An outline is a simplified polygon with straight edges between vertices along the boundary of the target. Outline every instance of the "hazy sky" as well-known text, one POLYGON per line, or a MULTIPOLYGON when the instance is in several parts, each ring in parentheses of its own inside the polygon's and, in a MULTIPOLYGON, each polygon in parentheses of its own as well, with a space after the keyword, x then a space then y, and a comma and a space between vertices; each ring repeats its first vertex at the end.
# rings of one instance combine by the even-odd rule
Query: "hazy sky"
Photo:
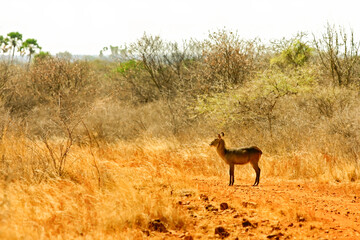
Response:
POLYGON ((207 37, 208 32, 225 27, 230 30, 237 30, 240 36, 247 38, 259 37, 263 39, 269 39, 293 36, 300 31, 315 33, 323 31, 327 22, 353 29, 360 34, 360 15, 359 10, 360 2, 353 0, 249 0, 245 1, 241 0, 147 0, 52 0, 3 0, 0 4, 0 35, 5 35, 10 32, 17 31, 23 34, 23 38, 36 38, 44 50, 54 54, 59 52, 68 51, 74 54, 98 54, 104 46, 115 45, 120 45, 134 41, 142 36, 144 32, 154 35, 160 35, 163 39, 179 41, 190 38, 203 39, 207 37))

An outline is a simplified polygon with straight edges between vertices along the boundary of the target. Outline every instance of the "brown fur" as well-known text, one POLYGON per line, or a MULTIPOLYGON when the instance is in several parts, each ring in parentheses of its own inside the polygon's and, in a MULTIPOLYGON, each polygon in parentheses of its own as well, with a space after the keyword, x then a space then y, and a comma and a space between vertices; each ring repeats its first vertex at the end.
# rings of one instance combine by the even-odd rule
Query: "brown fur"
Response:
MULTIPOLYGON (((216 147, 217 152, 222 159, 230 166, 230 186, 234 184, 234 165, 239 164, 237 165, 242 165, 250 163, 254 169, 256 173, 256 177, 254 185, 255 186, 259 184, 260 176, 260 169, 258 165, 262 152, 258 147, 254 146, 245 148, 231 149, 226 149, 225 142, 219 133, 218 137, 211 142, 210 145, 216 147)), ((222 134, 224 137, 223 133, 222 134)))

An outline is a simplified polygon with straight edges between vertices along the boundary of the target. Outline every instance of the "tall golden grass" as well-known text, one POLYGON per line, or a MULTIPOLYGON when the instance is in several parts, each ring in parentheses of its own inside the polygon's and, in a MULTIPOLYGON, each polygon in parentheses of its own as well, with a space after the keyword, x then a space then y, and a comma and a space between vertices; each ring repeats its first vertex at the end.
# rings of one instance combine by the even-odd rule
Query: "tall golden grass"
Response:
MULTIPOLYGON (((209 147, 209 141, 213 138, 192 141, 173 138, 166 139, 146 137, 130 142, 121 141, 111 144, 99 143, 98 147, 89 144, 73 145, 67 157, 64 173, 60 178, 52 164, 48 149, 42 141, 31 140, 23 135, 14 136, 10 133, 5 133, 0 143, 0 223, 0 239, 74 239, 78 238, 97 239, 137 239, 146 237, 145 233, 151 220, 158 219, 165 223, 169 230, 185 231, 191 226, 189 217, 178 208, 177 201, 184 192, 198 192, 194 179, 220 180, 227 184, 227 166, 219 159, 214 150, 209 147)), ((356 181, 360 173, 356 162, 351 162, 315 151, 303 152, 281 152, 275 156, 267 154, 266 146, 260 164, 262 171, 262 179, 308 179, 322 181, 356 181)), ((237 169, 237 180, 246 182, 253 178, 253 170, 248 165, 237 169)), ((61 148, 59 141, 53 140, 51 143, 55 152, 61 148)))

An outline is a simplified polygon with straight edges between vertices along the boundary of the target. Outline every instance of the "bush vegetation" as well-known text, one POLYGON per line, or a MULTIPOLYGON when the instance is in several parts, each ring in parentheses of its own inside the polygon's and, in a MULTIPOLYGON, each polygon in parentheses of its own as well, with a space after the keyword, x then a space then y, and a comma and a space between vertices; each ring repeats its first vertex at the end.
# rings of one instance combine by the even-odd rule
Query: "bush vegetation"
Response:
MULTIPOLYGON (((190 176, 224 176, 225 166, 206 147, 218 132, 224 131, 228 137, 227 142, 233 146, 258 145, 263 151, 262 169, 266 177, 280 177, 286 179, 313 179, 321 181, 359 181, 360 177, 360 81, 359 42, 355 41, 354 32, 328 25, 320 37, 298 34, 293 38, 264 43, 259 39, 245 40, 237 33, 223 29, 209 33, 209 37, 202 41, 191 40, 180 43, 165 41, 158 36, 144 35, 137 41, 124 47, 111 47, 111 54, 106 58, 107 48, 102 49, 100 58, 89 60, 79 60, 66 53, 53 56, 42 51, 27 64, 14 60, 14 52, 20 41, 19 34, 13 34, 14 45, 0 35, 0 46, 3 56, 0 66, 0 182, 3 186, 0 193, 0 219, 6 222, 0 229, 0 238, 12 236, 20 238, 29 234, 35 238, 48 238, 47 234, 69 238, 89 234, 96 239, 105 236, 120 236, 121 230, 136 227, 145 228, 149 219, 160 218, 172 228, 182 229, 186 224, 186 218, 182 218, 171 198, 173 191, 192 186, 190 176), (21 213, 12 207, 23 209, 22 204, 31 201, 32 206, 26 214, 33 216, 27 223, 21 218, 21 213), (71 231, 65 232, 66 222, 78 222, 71 231), (22 232, 17 232, 17 224, 23 224, 22 232), (45 233, 43 227, 50 227, 50 232, 45 233), (67 195, 64 191, 74 192, 74 196, 67 195), (70 212, 60 216, 59 211, 70 212), (113 203, 118 207, 114 213, 113 203)), ((35 51, 34 38, 22 45, 28 47, 29 62, 35 51)), ((249 168, 245 175, 253 173, 249 168)))

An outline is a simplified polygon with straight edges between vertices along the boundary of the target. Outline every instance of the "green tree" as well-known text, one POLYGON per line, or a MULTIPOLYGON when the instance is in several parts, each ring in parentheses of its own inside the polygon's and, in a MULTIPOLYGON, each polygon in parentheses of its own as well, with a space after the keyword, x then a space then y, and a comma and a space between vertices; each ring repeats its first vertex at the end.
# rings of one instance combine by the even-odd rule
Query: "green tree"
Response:
POLYGON ((32 55, 37 51, 35 50, 41 50, 41 48, 37 42, 37 40, 35 39, 27 39, 22 43, 21 50, 24 51, 28 51, 29 60, 29 64, 30 64, 32 55))
POLYGON ((9 37, 10 47, 12 51, 11 60, 12 63, 15 53, 16 48, 18 48, 18 50, 20 50, 22 42, 22 34, 21 34, 18 32, 11 32, 6 35, 9 37))
POLYGON ((279 55, 271 59, 271 64, 275 64, 281 67, 293 66, 294 67, 299 67, 303 66, 306 62, 308 62, 312 54, 313 50, 312 48, 305 43, 300 39, 295 39, 290 42, 290 45, 285 47, 285 49, 283 49, 279 55))
POLYGON ((9 39, 8 38, 4 38, 4 36, 0 35, 0 50, 4 51, 2 52, 5 53, 7 52, 7 48, 9 43, 9 39))
POLYGON ((34 56, 34 61, 35 63, 40 62, 43 60, 45 60, 52 57, 50 53, 48 52, 40 51, 39 53, 34 56))
POLYGON ((300 93, 309 91, 315 82, 316 77, 316 73, 312 68, 305 68, 292 69, 287 73, 278 68, 274 68, 270 71, 266 71, 262 73, 258 73, 255 79, 238 89, 232 90, 226 92, 209 95, 199 96, 195 110, 197 114, 209 117, 217 120, 222 127, 255 123, 266 123, 271 137, 273 134, 273 127, 275 122, 281 115, 278 108, 279 102, 291 97, 300 93))

